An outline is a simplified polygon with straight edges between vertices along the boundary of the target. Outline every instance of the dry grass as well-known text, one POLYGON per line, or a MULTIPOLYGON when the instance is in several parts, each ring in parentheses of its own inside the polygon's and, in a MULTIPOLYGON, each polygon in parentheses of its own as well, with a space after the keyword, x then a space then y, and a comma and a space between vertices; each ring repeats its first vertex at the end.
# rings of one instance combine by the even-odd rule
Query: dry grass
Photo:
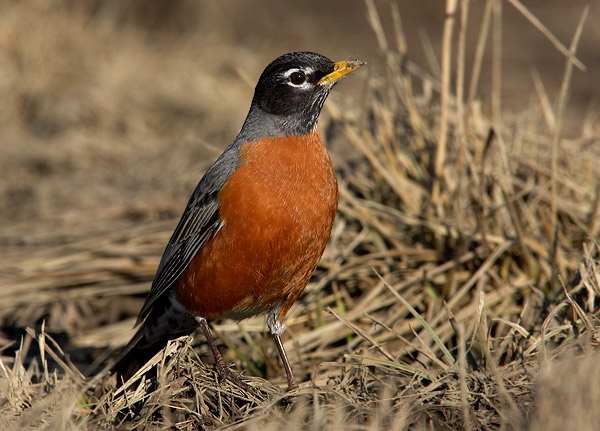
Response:
MULTIPOLYGON (((595 407, 600 399, 595 381, 600 322, 595 312, 600 295, 600 193, 597 113, 584 118, 576 137, 562 137, 559 119, 566 106, 571 64, 576 64, 577 33, 570 48, 564 49, 566 68, 563 90, 556 104, 538 84, 537 100, 525 113, 488 118, 484 113, 500 105, 501 75, 495 76, 492 103, 476 99, 477 82, 452 84, 448 74, 454 63, 465 80, 464 34, 467 14, 454 24, 459 46, 444 53, 442 82, 426 76, 407 57, 400 16, 393 7, 397 51, 387 37, 375 2, 367 2, 368 16, 382 51, 386 73, 370 77, 360 110, 350 111, 329 103, 323 123, 329 146, 352 145, 347 157, 337 161, 341 203, 329 247, 306 292, 289 316, 286 346, 303 385, 295 393, 285 394, 281 368, 260 319, 214 325, 229 360, 243 373, 244 388, 218 380, 201 337, 178 339, 146 366, 156 368, 156 379, 138 373, 121 389, 106 375, 92 375, 114 348, 124 345, 175 219, 148 221, 144 214, 151 210, 128 205, 126 196, 114 204, 110 226, 76 225, 63 233, 32 235, 29 244, 7 244, 0 281, 0 426, 4 429, 206 428, 243 429, 455 429, 593 429, 599 419, 595 407), (440 151, 440 134, 447 140, 440 151)), ((488 31, 497 32, 501 12, 493 5, 487 8, 473 69, 479 69, 486 49, 488 31)), ((126 110, 106 114, 103 119, 122 118, 137 105, 95 101, 108 108, 126 110)), ((166 136, 141 126, 126 134, 127 142, 151 135, 158 141, 166 136)), ((176 216, 180 202, 162 202, 161 211, 176 216)), ((116 85, 129 85, 134 77, 124 78, 111 69, 116 85)), ((182 70, 193 66, 193 60, 177 57, 182 70)), ((132 94, 143 97, 146 93, 133 87, 132 94)), ((469 2, 462 0, 454 19, 469 2)), ((106 38, 122 39, 111 30, 106 38)), ((175 100, 187 100, 183 90, 175 100)), ((178 117, 161 113, 159 119, 178 117)))

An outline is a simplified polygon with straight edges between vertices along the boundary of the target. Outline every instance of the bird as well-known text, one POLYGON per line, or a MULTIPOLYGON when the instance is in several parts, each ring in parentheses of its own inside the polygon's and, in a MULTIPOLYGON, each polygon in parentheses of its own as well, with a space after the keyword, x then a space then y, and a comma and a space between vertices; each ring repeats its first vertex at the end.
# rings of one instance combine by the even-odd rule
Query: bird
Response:
POLYGON ((333 61, 315 52, 291 52, 280 56, 267 65, 258 80, 247 116, 237 136, 207 170, 194 190, 161 258, 148 295, 138 315, 135 334, 114 362, 111 370, 123 384, 171 340, 201 330, 212 353, 218 373, 224 377, 233 377, 218 349, 209 322, 227 318, 239 321, 258 314, 266 315, 266 327, 273 340, 284 369, 289 390, 298 387, 281 338, 285 330, 285 317, 306 286, 324 251, 330 235, 338 203, 337 181, 329 153, 317 130, 318 119, 326 98, 339 80, 366 63, 356 60, 333 61))

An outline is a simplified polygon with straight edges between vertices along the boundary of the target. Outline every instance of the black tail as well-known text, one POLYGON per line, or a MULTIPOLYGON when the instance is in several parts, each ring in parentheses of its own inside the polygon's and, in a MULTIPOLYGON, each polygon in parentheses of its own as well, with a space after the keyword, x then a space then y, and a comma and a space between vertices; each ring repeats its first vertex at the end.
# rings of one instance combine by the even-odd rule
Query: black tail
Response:
POLYGON ((154 303, 152 308, 147 317, 141 324, 136 333, 120 354, 111 368, 111 372, 117 374, 117 380, 119 384, 128 380, 171 340, 192 333, 198 325, 194 317, 183 309, 176 301, 173 295, 166 295, 154 303))

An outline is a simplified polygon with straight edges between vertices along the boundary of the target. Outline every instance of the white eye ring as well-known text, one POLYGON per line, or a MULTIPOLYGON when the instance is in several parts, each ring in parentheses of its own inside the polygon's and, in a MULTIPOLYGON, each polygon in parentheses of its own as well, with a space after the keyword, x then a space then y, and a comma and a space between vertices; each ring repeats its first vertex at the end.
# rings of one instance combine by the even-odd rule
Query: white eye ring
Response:
POLYGON ((312 84, 309 83, 307 77, 313 72, 313 68, 307 68, 301 69, 297 68, 293 68, 284 72, 283 76, 286 80, 286 83, 291 86, 296 88, 307 89, 312 87, 312 84), (301 72, 305 77, 305 79, 302 83, 298 84, 293 83, 290 78, 292 74, 297 72, 301 72))

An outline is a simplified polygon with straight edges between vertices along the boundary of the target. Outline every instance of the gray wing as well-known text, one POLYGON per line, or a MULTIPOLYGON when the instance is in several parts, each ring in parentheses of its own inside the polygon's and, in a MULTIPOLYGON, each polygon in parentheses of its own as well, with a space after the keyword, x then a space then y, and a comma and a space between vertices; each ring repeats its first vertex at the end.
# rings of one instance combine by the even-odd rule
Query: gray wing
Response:
POLYGON ((181 275, 195 255, 219 228, 221 222, 218 210, 218 193, 239 165, 239 148, 235 143, 228 147, 208 170, 197 186, 190 198, 183 214, 163 253, 162 257, 152 284, 151 290, 139 314, 136 325, 143 321, 149 314, 153 305, 174 283, 181 275))

